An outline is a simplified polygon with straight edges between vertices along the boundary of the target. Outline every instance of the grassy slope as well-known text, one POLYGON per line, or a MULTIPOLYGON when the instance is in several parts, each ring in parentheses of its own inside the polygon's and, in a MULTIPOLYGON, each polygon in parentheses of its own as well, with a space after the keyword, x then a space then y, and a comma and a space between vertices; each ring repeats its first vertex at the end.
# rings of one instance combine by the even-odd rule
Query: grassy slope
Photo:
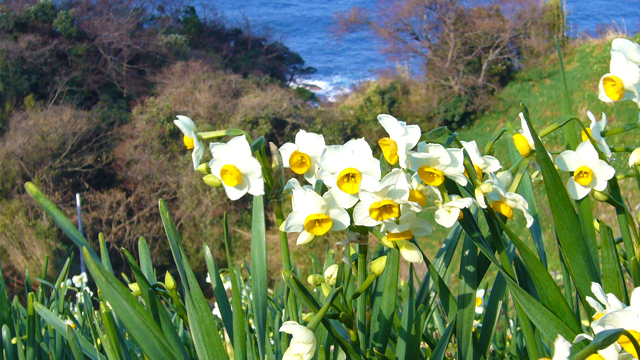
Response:
MULTIPOLYGON (((557 55, 549 57, 538 66, 534 66, 518 74, 517 78, 498 94, 493 109, 482 116, 470 126, 459 130, 460 138, 464 140, 476 140, 482 149, 489 141, 496 130, 506 126, 520 127, 518 116, 520 111, 519 102, 524 103, 528 108, 535 126, 540 130, 558 119, 562 114, 562 97, 564 93, 557 55)), ((635 103, 627 101, 614 104, 604 103, 597 98, 599 77, 608 72, 611 40, 592 40, 563 51, 566 73, 573 113, 578 115, 588 127, 587 110, 591 110, 599 120, 601 112, 606 112, 608 120, 607 129, 621 126, 624 124, 638 121, 639 108, 635 103)), ((550 270, 559 270, 559 264, 552 229, 552 218, 546 206, 542 185, 537 185, 536 197, 545 239, 545 245, 549 258, 550 270)), ((608 139, 609 146, 636 146, 640 144, 637 140, 638 132, 630 132, 608 139)), ((550 150, 563 150, 564 145, 560 131, 545 138, 545 142, 550 150)), ((495 155, 502 161, 508 159, 508 144, 511 140, 509 136, 498 140, 495 155)), ((632 199, 630 202, 634 207, 637 202, 638 191, 631 179, 622 182, 623 192, 632 199)), ((612 213, 607 207, 600 205, 594 212, 594 216, 605 219, 615 230, 617 226, 612 213)), ((626 172, 627 155, 621 154, 615 162, 616 168, 622 172, 626 172)), ((425 244, 430 253, 434 254, 437 249, 437 241, 432 246, 425 244)), ((521 237, 533 243, 526 231, 520 231, 521 237)), ((519 225, 523 229, 524 222, 522 216, 516 215, 519 225)))

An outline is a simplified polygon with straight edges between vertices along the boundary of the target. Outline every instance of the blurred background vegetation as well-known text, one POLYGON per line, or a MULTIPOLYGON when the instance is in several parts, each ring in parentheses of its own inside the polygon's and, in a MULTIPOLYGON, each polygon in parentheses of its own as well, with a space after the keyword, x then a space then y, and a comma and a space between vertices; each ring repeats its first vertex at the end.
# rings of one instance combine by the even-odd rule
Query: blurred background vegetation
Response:
MULTIPOLYGON (((116 272, 126 271, 119 250, 123 246, 134 254, 139 236, 147 238, 156 267, 161 268, 170 264, 170 254, 157 209, 158 198, 165 199, 181 234, 192 264, 203 281, 206 276, 201 251, 203 241, 209 244, 223 266, 221 227, 222 211, 228 211, 235 256, 242 258, 249 254, 250 222, 249 197, 231 203, 221 191, 208 188, 191 169, 191 155, 183 146, 179 130, 171 123, 177 113, 193 118, 200 131, 237 127, 280 145, 291 140, 299 128, 322 133, 329 145, 364 136, 379 155, 376 140, 384 134, 375 117, 382 112, 421 126, 424 132, 443 124, 459 130, 465 140, 475 139, 484 147, 492 132, 517 117, 519 100, 527 103, 537 124, 551 123, 560 115, 558 76, 553 35, 558 36, 563 48, 575 109, 584 118, 588 103, 594 113, 605 111, 616 125, 637 120, 637 107, 626 102, 607 107, 597 100, 597 80, 608 68, 608 47, 613 35, 599 39, 565 39, 565 18, 560 1, 504 1, 487 5, 463 6, 456 0, 405 1, 394 13, 367 13, 356 8, 336 17, 337 32, 372 31, 389 45, 383 50, 391 56, 412 52, 422 60, 422 75, 414 76, 401 67, 380 76, 376 81, 364 83, 334 102, 323 101, 304 88, 290 88, 292 80, 314 72, 296 52, 271 37, 253 32, 249 24, 231 25, 215 14, 199 15, 193 6, 157 1, 98 0, 28 1, 11 0, 0 3, 0 225, 0 258, 8 287, 20 287, 25 270, 39 271, 47 256, 50 260, 49 270, 53 275, 73 249, 69 242, 23 191, 25 181, 34 181, 71 219, 75 219, 75 192, 83 198, 83 224, 89 240, 96 244, 99 231, 104 233, 116 272), (394 24, 405 21, 425 30, 421 33, 394 32, 394 24), (415 22, 427 13, 431 15, 427 25, 415 22)), ((268 218, 269 258, 280 259, 275 219, 268 218)), ((421 241, 427 253, 433 254, 441 242, 437 234, 421 241)), ((336 246, 331 238, 312 244, 317 250, 336 246)), ((293 247, 294 256, 309 257, 310 250, 293 247)), ((270 269, 277 275, 280 261, 274 261, 270 269)))

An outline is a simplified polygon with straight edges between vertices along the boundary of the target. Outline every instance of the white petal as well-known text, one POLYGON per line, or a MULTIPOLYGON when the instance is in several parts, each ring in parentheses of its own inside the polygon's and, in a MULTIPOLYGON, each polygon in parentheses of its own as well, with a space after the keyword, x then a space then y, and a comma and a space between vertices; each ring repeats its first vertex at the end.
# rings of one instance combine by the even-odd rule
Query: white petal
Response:
POLYGON ((612 51, 618 51, 624 54, 627 59, 639 65, 640 67, 640 46, 634 42, 630 40, 622 38, 615 38, 612 43, 612 51))
POLYGON ((288 142, 288 143, 283 144, 279 149, 283 161, 283 165, 286 169, 290 167, 289 162, 289 160, 293 152, 298 150, 298 146, 292 143, 288 142))
POLYGON ((405 134, 404 138, 406 139, 406 149, 409 150, 413 149, 417 144, 418 143, 421 136, 421 130, 419 126, 420 125, 408 125, 404 127, 405 129, 405 134))
POLYGON ((580 156, 574 151, 570 150, 566 150, 559 155, 556 159, 556 164, 561 170, 569 172, 575 171, 578 167, 582 166, 582 160, 580 156))
POLYGON ((331 189, 333 190, 333 195, 337 203, 342 207, 346 209, 348 209, 352 207, 357 203, 358 199, 358 198, 357 194, 354 195, 343 192, 343 191, 336 187, 335 187, 331 189))
POLYGON ((459 208, 439 208, 435 213, 435 221, 443 227, 448 228, 452 227, 457 221, 459 215, 461 211, 459 208))
POLYGON ((180 129, 183 134, 189 137, 194 138, 197 136, 194 136, 196 132, 196 126, 194 122, 188 117, 180 115, 177 115, 177 120, 173 121, 176 126, 180 129))
POLYGON ((594 174, 598 179, 609 180, 615 175, 615 168, 610 165, 604 160, 597 160, 589 164, 589 166, 594 173, 594 174))
POLYGON ((192 159, 194 167, 194 170, 197 170, 198 166, 199 166, 204 153, 204 147, 201 142, 197 139, 197 134, 196 137, 193 137, 194 143, 194 148, 192 152, 192 159))
POLYGON ((223 181, 223 186, 226 193, 230 200, 236 200, 240 198, 245 194, 247 193, 249 189, 249 185, 247 181, 243 178, 239 184, 237 186, 233 187, 226 185, 223 181))
POLYGON ((589 141, 586 141, 579 144, 576 149, 575 152, 579 155, 583 162, 596 161, 594 160, 598 159, 598 154, 596 150, 593 146, 589 141))
POLYGON ((324 138, 322 134, 308 133, 302 129, 296 134, 295 143, 299 148, 303 152, 312 157, 317 157, 321 156, 322 152, 326 146, 324 138))
POLYGON ((384 114, 380 114, 377 118, 379 122, 385 130, 392 138, 396 137, 400 137, 404 135, 405 129, 399 123, 397 119, 393 116, 384 114))
POLYGON ((587 186, 587 187, 583 186, 579 184, 574 181, 573 177, 570 177, 567 183, 567 189, 572 198, 576 200, 579 200, 583 198, 588 195, 591 190, 591 188, 587 186))
POLYGON ((304 230, 304 223, 308 215, 300 211, 295 211, 290 213, 284 223, 283 231, 288 232, 300 232, 304 230))
POLYGON ((552 360, 568 360, 570 355, 571 344, 565 338, 560 335, 559 334, 554 343, 554 354, 552 360))
POLYGON ((382 222, 377 221, 370 217, 369 210, 370 203, 365 203, 361 201, 355 207, 353 213, 354 224, 360 226, 367 226, 371 227, 379 224, 382 222))
POLYGON ((446 167, 448 168, 442 169, 442 170, 445 176, 446 176, 453 180, 462 186, 466 186, 467 182, 467 179, 463 172, 451 167, 446 167))
POLYGON ((240 135, 233 138, 227 143, 228 147, 228 151, 235 156, 240 157, 252 157, 250 144, 248 143, 247 139, 244 135, 240 135))
POLYGON ((601 78, 599 82, 599 90, 598 97, 601 101, 606 102, 614 102, 612 99, 607 96, 605 90, 604 92, 603 80, 607 77, 614 75, 610 73, 608 73, 601 77, 601 78))

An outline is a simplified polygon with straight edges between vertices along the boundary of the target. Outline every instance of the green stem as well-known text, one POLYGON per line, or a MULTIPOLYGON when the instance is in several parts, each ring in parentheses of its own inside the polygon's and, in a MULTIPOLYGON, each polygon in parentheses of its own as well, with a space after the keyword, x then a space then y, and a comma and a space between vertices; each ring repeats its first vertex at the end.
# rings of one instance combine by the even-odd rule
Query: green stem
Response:
MULTIPOLYGON (((284 270, 290 273, 292 273, 291 259, 288 241, 287 233, 283 231, 279 230, 282 261, 284 270)), ((288 308, 288 318, 299 323, 298 314, 298 309, 295 297, 291 296, 289 290, 285 295, 288 308)), ((282 202, 279 200, 274 200, 273 202, 277 225, 279 229, 285 220, 282 208, 282 202)), ((285 313, 285 315, 285 320, 287 317, 285 313)))
MULTIPOLYGON (((360 347, 363 352, 366 352, 367 342, 367 333, 366 329, 367 325, 366 320, 366 303, 367 298, 366 294, 357 298, 357 321, 358 337, 360 341, 360 347)), ((367 273, 366 267, 367 263, 368 245, 364 244, 360 244, 358 247, 358 278, 357 280, 360 287, 366 281, 367 273)))

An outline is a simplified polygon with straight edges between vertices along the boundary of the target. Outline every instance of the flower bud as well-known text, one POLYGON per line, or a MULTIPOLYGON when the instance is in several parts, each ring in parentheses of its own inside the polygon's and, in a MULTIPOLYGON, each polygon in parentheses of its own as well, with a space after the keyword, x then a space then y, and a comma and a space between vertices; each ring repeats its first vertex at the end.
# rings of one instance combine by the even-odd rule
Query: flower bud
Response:
POLYGON ((315 314, 312 312, 308 313, 303 314, 302 319, 304 321, 308 323, 309 322, 312 320, 315 314))
POLYGON ((209 186, 215 188, 219 188, 223 186, 222 181, 214 175, 213 174, 209 174, 205 176, 201 179, 209 186))
POLYGON ((324 282, 325 278, 321 275, 316 274, 312 274, 307 277, 307 282, 313 286, 319 286, 324 282))
POLYGON ((631 167, 636 166, 640 166, 640 148, 636 148, 631 154, 629 158, 629 166, 631 167))
POLYGON ((129 289, 133 292, 140 291, 139 285, 136 283, 131 283, 129 284, 128 285, 129 289))
POLYGON ((196 171, 204 175, 206 175, 211 174, 211 170, 208 162, 206 162, 201 164, 197 167, 196 171))
POLYGON ((327 284, 332 286, 335 285, 337 278, 339 267, 339 265, 333 264, 326 269, 324 273, 324 280, 325 280, 327 284))
POLYGON ((592 194, 594 199, 600 202, 608 202, 611 198, 609 194, 593 189, 592 190, 592 194))
POLYGON ((505 189, 509 188, 513 182, 514 178, 511 172, 509 171, 503 171, 496 174, 501 184, 503 184, 505 189))
POLYGON ((168 291, 172 291, 176 289, 176 284, 175 280, 170 273, 171 272, 166 272, 165 279, 165 287, 168 291))
POLYGON ((315 353, 317 345, 317 341, 313 331, 306 327, 298 324, 297 322, 291 321, 287 321, 280 327, 279 331, 288 333, 292 335, 291 343, 283 355, 282 359, 293 359, 308 360, 312 359, 315 353))
POLYGON ((383 256, 379 257, 371 262, 371 272, 375 274, 376 276, 380 276, 383 272, 386 266, 387 256, 383 256))
POLYGON ((381 244, 387 247, 392 249, 396 247, 395 246, 393 242, 388 240, 388 236, 386 235, 384 235, 380 240, 381 244))
POLYGON ((330 286, 323 282, 321 285, 321 288, 324 296, 326 297, 330 294, 331 290, 332 290, 330 286))

